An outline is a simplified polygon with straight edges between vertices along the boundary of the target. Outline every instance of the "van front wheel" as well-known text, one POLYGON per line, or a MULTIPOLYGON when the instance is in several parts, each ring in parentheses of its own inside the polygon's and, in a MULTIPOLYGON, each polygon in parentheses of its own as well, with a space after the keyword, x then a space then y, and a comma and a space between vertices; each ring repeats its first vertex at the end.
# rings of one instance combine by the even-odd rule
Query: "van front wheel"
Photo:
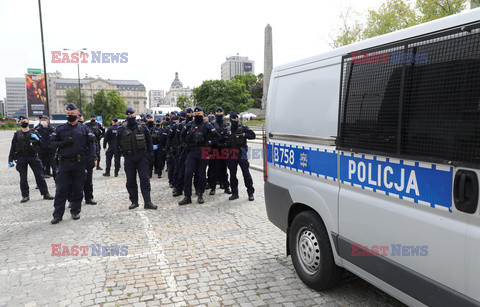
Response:
POLYGON ((294 219, 290 228, 289 237, 289 246, 294 267, 301 280, 308 286, 317 290, 324 290, 333 287, 340 280, 342 273, 342 269, 335 264, 329 239, 325 226, 319 217, 313 211, 305 211, 298 214, 294 219))

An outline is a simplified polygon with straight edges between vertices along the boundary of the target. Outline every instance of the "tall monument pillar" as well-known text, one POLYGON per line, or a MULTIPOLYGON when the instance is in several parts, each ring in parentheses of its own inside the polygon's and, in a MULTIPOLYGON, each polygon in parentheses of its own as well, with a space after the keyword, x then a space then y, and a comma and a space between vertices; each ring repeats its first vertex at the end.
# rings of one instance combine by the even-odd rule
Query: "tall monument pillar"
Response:
POLYGON ((267 99, 271 74, 273 67, 273 61, 272 38, 272 28, 268 23, 265 29, 264 55, 264 71, 263 86, 262 109, 266 108, 267 99))

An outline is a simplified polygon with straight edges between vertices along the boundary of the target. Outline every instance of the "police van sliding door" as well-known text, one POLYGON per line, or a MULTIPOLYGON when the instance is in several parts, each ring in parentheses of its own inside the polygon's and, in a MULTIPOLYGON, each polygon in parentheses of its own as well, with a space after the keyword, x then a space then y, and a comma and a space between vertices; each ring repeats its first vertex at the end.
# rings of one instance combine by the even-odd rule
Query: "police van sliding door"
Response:
POLYGON ((433 35, 407 43, 387 47, 380 50, 369 50, 344 57, 343 62, 338 145, 340 190, 339 203, 339 252, 346 261, 346 266, 359 273, 367 272, 428 305, 452 303, 473 298, 480 301, 480 219, 478 205, 478 184, 480 161, 480 37, 478 29, 471 27, 468 32, 459 30, 440 35, 433 35))

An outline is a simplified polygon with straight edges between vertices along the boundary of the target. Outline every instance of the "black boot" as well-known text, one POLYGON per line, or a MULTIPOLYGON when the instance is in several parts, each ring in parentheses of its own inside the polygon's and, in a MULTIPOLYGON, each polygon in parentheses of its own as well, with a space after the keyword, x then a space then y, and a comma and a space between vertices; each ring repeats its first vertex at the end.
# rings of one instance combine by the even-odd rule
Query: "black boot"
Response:
POLYGON ((134 209, 140 206, 139 205, 137 202, 132 202, 132 203, 129 207, 129 209, 134 209))
POLYGON ((96 169, 99 170, 103 170, 103 167, 102 169, 100 165, 97 165, 96 169))
POLYGON ((224 191, 226 194, 232 194, 232 193, 229 187, 227 186, 224 191))
POLYGON ((203 204, 204 202, 203 195, 201 194, 199 195, 198 196, 197 203, 199 204, 203 204))
POLYGON ((232 194, 229 198, 229 200, 234 200, 239 198, 239 195, 237 194, 232 194))
POLYGON ((54 197, 47 193, 48 194, 43 195, 43 199, 46 200, 53 200, 54 198, 54 197))
POLYGON ((210 195, 215 195, 215 188, 212 188, 209 194, 210 195))
POLYGON ((118 172, 120 171, 116 170, 114 174, 115 177, 118 177, 118 172))
POLYGON ((158 173, 157 177, 160 178, 162 178, 162 174, 160 173, 158 173))
POLYGON ((209 183, 207 183, 205 187, 205 189, 210 189, 211 187, 209 183))
POLYGON ((157 208, 157 206, 150 202, 148 202, 144 204, 144 209, 151 209, 156 210, 157 208))
POLYGON ((29 201, 29 197, 27 196, 28 197, 23 197, 20 202, 23 203, 29 201))
POLYGON ((84 204, 95 205, 98 203, 94 201, 93 198, 92 199, 88 199, 84 202, 86 203, 84 204))
POLYGON ((51 224, 56 224, 62 220, 62 217, 55 217, 51 220, 51 224))
POLYGON ((103 175, 103 176, 108 177, 110 176, 110 172, 105 172, 103 175))
POLYGON ((74 213, 71 215, 73 220, 77 220, 80 219, 80 215, 78 213, 74 213))
POLYGON ((191 198, 192 197, 189 197, 185 196, 184 199, 179 202, 178 205, 183 205, 190 204, 192 203, 191 198))
POLYGON ((252 192, 251 194, 248 194, 248 199, 249 201, 253 201, 254 200, 254 196, 252 192))
POLYGON ((177 197, 183 194, 181 190, 179 190, 175 189, 172 195, 173 197, 177 197))

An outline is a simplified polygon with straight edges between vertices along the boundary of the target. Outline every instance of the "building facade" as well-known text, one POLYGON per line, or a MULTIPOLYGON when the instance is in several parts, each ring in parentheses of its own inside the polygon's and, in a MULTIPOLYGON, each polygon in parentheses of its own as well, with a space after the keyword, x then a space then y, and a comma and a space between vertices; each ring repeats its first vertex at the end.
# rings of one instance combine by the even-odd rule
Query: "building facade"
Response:
POLYGON ((27 102, 26 85, 26 81, 25 77, 19 78, 9 78, 5 78, 6 88, 6 98, 4 104, 5 116, 10 117, 17 117, 21 115, 27 116, 27 102))
POLYGON ((178 72, 175 73, 175 78, 171 85, 170 89, 165 96, 165 100, 164 104, 169 106, 176 107, 177 105, 178 97, 182 95, 189 97, 191 97, 193 90, 188 87, 184 88, 182 83, 179 79, 178 76, 178 72))
POLYGON ((225 62, 221 64, 221 80, 230 80, 236 75, 244 75, 249 73, 254 74, 254 61, 247 58, 249 57, 244 57, 237 55, 226 58, 225 62))
MULTIPOLYGON (((111 90, 115 90, 119 92, 127 106, 135 109, 137 113, 145 113, 148 108, 147 103, 146 90, 144 85, 140 82, 136 80, 115 80, 87 77, 80 80, 80 85, 82 93, 85 93, 86 99, 88 103, 92 103, 94 99, 95 94, 102 90, 110 91, 111 90)), ((66 103, 66 94, 68 89, 78 88, 78 79, 74 78, 62 78, 61 74, 54 75, 52 74, 49 78, 49 82, 48 84, 51 88, 48 93, 52 93, 49 98, 50 102, 51 114, 63 114, 66 103)))
POLYGON ((148 98, 149 96, 149 108, 156 107, 163 104, 165 99, 165 91, 163 90, 150 90, 149 93, 148 98))

